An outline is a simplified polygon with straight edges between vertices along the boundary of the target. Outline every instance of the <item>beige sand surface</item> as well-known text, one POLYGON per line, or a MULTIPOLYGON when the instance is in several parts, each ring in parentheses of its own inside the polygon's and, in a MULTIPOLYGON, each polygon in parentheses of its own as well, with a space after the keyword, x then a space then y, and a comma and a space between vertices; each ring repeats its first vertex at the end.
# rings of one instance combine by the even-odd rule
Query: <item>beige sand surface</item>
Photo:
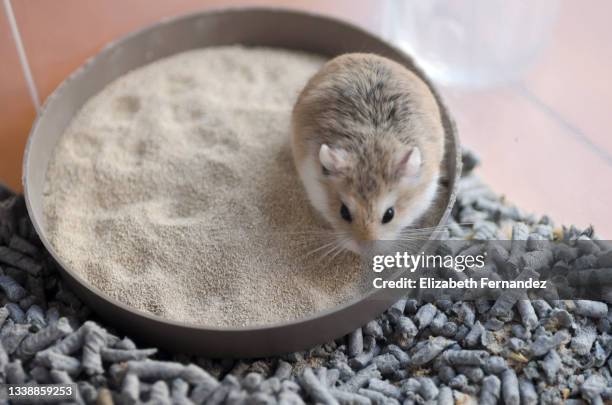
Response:
POLYGON ((308 252, 328 241, 314 230, 322 228, 308 204, 293 165, 288 142, 290 111, 299 91, 325 60, 317 56, 281 50, 233 46, 190 51, 153 63, 119 78, 86 104, 72 122, 56 148, 49 170, 45 198, 45 214, 53 245, 68 264, 93 285, 130 306, 173 320, 213 326, 241 326, 293 320, 347 301, 365 289, 364 273, 348 253, 333 260, 317 261, 322 251, 308 256, 308 252))

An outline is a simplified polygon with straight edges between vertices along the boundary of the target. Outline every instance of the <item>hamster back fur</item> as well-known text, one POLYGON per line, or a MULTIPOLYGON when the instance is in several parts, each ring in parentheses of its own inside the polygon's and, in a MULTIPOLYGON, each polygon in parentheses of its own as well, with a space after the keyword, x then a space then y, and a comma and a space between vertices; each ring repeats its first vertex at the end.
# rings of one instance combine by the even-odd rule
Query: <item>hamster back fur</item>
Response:
POLYGON ((420 220, 436 200, 444 154, 444 130, 437 101, 427 85, 407 68, 389 59, 371 54, 345 54, 330 60, 309 81, 299 96, 292 113, 292 150, 296 167, 312 205, 333 227, 339 243, 346 249, 361 253, 369 241, 401 239, 408 229, 420 220))

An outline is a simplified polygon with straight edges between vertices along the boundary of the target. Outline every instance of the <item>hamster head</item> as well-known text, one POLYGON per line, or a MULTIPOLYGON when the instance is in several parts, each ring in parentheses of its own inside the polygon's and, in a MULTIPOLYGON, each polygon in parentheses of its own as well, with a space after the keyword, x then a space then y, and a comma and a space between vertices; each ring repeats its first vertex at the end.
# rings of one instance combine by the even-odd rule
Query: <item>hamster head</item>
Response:
POLYGON ((435 167, 429 167, 423 160, 422 150, 418 146, 405 144, 389 139, 372 138, 369 142, 357 145, 335 145, 321 144, 318 155, 320 167, 319 179, 324 205, 319 209, 334 229, 343 247, 357 253, 363 253, 372 243, 377 241, 402 239, 404 230, 424 214, 434 199, 437 187, 438 173, 435 167))

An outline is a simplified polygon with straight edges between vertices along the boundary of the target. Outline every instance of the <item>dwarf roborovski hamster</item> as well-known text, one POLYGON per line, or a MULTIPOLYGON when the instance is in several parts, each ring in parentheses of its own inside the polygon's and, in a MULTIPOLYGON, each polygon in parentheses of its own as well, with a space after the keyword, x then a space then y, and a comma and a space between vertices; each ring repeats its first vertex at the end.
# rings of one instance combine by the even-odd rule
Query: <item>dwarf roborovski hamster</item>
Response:
POLYGON ((368 241, 401 239, 404 231, 418 221, 433 204, 437 194, 445 145, 445 134, 437 101, 427 85, 412 72, 398 63, 376 54, 344 54, 330 60, 309 81, 299 96, 292 113, 292 148, 295 164, 312 205, 332 226, 344 248, 360 254, 368 241))

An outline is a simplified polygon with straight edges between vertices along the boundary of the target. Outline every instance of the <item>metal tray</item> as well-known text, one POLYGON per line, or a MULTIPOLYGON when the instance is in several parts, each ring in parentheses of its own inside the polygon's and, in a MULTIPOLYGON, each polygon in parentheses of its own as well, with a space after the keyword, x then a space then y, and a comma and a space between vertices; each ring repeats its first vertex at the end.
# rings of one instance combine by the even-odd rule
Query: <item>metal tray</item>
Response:
MULTIPOLYGON (((43 191, 47 167, 54 147, 73 117, 88 99, 99 92, 110 82, 129 71, 161 58, 196 48, 235 44, 286 48, 333 56, 348 52, 372 52, 392 58, 413 70, 432 87, 430 83, 407 55, 382 40, 359 28, 335 19, 306 13, 277 9, 250 8, 202 12, 165 20, 126 36, 110 44, 66 79, 47 100, 31 131, 25 154, 23 182, 27 207, 35 228, 43 243, 60 266, 63 277, 77 295, 111 325, 146 344, 157 346, 169 351, 207 355, 213 357, 260 357, 301 350, 339 337, 366 323, 381 313, 398 298, 388 291, 374 290, 343 305, 294 321, 255 327, 217 328, 181 323, 149 314, 129 307, 113 299, 85 281, 65 263, 49 242, 42 212, 43 191)), ((442 111, 448 146, 447 161, 452 193, 439 223, 445 223, 454 202, 461 161, 455 127, 446 108, 434 90, 442 111)))

